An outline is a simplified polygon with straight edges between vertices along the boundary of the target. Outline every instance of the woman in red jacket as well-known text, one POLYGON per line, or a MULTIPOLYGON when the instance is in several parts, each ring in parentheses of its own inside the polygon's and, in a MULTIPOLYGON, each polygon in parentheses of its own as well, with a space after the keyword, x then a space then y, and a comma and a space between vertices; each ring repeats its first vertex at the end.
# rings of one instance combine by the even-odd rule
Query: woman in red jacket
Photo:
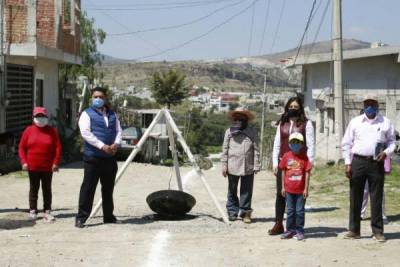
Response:
POLYGON ((52 127, 48 125, 48 115, 47 110, 43 107, 35 107, 33 111, 33 124, 25 129, 22 135, 19 145, 19 155, 22 167, 22 169, 28 171, 30 183, 29 199, 30 211, 29 218, 36 220, 38 211, 37 204, 39 187, 42 182, 42 188, 44 207, 44 218, 48 223, 55 220, 51 213, 52 195, 51 184, 53 171, 58 171, 58 168, 61 157, 61 142, 56 128, 52 127))

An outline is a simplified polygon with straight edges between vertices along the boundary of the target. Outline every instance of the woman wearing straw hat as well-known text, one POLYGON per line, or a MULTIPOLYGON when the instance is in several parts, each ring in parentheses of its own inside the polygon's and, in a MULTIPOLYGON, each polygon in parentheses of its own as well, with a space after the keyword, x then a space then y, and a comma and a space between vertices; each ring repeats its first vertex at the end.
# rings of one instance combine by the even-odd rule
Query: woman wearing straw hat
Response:
POLYGON ((253 189, 254 174, 260 171, 260 166, 258 140, 256 130, 248 126, 248 122, 254 119, 254 115, 249 111, 240 107, 227 114, 232 122, 232 126, 226 130, 223 145, 223 150, 221 159, 222 163, 222 175, 228 178, 228 190, 226 206, 230 222, 236 220, 239 215, 245 223, 251 223, 251 215, 252 211, 251 204, 253 189), (240 179, 240 200, 237 195, 237 190, 240 179))

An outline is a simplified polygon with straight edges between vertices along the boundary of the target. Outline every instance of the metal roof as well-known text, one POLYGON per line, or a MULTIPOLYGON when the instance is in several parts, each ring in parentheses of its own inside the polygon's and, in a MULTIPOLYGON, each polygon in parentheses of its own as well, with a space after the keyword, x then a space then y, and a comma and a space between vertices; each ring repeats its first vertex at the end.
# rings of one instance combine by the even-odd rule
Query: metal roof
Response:
MULTIPOLYGON (((373 57, 379 56, 392 55, 390 54, 399 55, 400 53, 400 46, 380 46, 382 47, 359 49, 351 50, 347 50, 343 51, 343 60, 348 60, 353 59, 373 57)), ((287 67, 299 65, 306 65, 319 63, 332 61, 333 59, 332 53, 322 53, 318 54, 303 55, 299 56, 294 65, 293 62, 294 58, 287 62, 287 67)), ((400 56, 398 56, 397 62, 400 63, 400 56)))

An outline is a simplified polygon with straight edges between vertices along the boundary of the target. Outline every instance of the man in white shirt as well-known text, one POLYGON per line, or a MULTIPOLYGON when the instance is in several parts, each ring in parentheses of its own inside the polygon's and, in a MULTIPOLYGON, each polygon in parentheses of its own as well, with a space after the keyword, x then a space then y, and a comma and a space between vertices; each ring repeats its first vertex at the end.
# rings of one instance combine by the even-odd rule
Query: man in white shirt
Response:
POLYGON ((394 152, 395 146, 395 133, 393 125, 387 118, 382 115, 378 114, 379 105, 376 97, 368 94, 363 101, 364 107, 364 114, 356 117, 351 120, 347 128, 342 141, 343 156, 345 161, 346 168, 345 172, 350 182, 350 204, 349 231, 344 238, 355 239, 360 238, 360 215, 363 197, 363 192, 366 180, 369 184, 371 199, 371 226, 374 239, 381 242, 386 241, 383 232, 382 203, 382 198, 384 183, 384 160, 394 152))
POLYGON ((100 87, 92 88, 92 101, 91 106, 82 112, 79 121, 79 127, 84 143, 83 159, 84 163, 84 176, 80 191, 79 200, 79 209, 76 217, 75 226, 82 229, 91 212, 96 188, 100 179, 103 204, 103 219, 104 223, 118 223, 117 219, 113 214, 114 207, 113 200, 113 192, 117 170, 117 162, 115 156, 117 149, 121 142, 122 130, 117 115, 106 105, 106 90, 100 87))

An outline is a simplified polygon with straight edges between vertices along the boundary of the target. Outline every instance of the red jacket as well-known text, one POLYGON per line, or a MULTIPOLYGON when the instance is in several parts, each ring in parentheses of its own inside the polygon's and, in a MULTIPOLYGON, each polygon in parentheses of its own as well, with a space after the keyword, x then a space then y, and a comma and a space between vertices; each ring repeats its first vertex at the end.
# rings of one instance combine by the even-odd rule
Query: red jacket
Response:
POLYGON ((28 164, 28 171, 52 171, 52 165, 59 165, 61 157, 61 151, 62 151, 60 138, 59 137, 58 132, 55 128, 48 126, 41 128, 33 124, 25 129, 22 135, 19 145, 19 154, 20 160, 22 165, 26 163, 28 164))

